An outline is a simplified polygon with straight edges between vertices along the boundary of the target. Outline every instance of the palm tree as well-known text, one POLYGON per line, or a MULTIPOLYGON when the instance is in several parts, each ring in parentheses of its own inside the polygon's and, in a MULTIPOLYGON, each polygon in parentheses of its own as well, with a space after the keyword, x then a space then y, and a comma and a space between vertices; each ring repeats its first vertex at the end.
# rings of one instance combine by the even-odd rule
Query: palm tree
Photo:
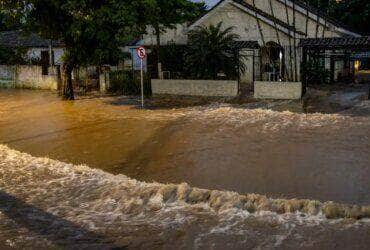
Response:
POLYGON ((191 78, 200 79, 216 79, 219 73, 223 73, 230 79, 238 77, 238 71, 244 71, 244 64, 242 59, 234 48, 235 46, 235 42, 239 39, 239 35, 232 33, 234 27, 230 27, 222 30, 222 21, 216 25, 211 25, 207 27, 198 26, 193 30, 189 32, 189 45, 186 57, 187 73, 191 78))

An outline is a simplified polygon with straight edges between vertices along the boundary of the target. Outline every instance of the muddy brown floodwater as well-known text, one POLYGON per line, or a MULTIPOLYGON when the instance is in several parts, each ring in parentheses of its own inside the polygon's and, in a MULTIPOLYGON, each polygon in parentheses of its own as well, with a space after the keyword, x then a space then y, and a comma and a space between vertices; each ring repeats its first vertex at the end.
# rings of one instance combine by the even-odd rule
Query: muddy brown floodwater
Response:
POLYGON ((236 191, 240 193, 257 193, 276 198, 304 198, 355 204, 370 204, 370 106, 368 101, 364 101, 352 109, 332 114, 307 114, 290 112, 279 106, 280 111, 246 106, 233 107, 228 105, 217 104, 201 107, 170 109, 141 110, 127 100, 112 97, 87 99, 70 102, 61 102, 54 93, 38 91, 12 90, 0 90, 0 143, 35 156, 42 156, 76 164, 85 164, 115 174, 121 173, 142 181, 168 183, 179 183, 186 182, 193 186, 203 188, 236 191))

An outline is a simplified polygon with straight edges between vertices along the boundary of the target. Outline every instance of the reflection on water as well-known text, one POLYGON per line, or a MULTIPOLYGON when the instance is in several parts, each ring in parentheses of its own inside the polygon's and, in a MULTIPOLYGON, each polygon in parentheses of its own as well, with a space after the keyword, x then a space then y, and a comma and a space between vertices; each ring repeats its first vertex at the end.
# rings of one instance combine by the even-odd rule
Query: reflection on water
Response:
POLYGON ((134 105, 117 105, 114 98, 89 99, 72 102, 62 102, 53 93, 36 91, 0 90, 0 143, 36 156, 45 156, 67 162, 78 164, 83 163, 116 174, 121 173, 140 180, 177 183, 185 182, 200 188, 233 190, 242 193, 258 193, 276 197, 292 198, 296 197, 352 203, 370 204, 370 108, 368 103, 355 110, 337 114, 303 114, 244 107, 232 107, 225 105, 213 105, 204 107, 150 110, 137 109, 134 105))

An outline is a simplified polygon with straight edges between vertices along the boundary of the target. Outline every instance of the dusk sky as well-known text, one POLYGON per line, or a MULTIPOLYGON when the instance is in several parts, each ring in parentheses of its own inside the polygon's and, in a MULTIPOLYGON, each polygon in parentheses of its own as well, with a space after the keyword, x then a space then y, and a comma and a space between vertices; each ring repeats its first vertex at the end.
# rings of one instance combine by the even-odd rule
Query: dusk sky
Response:
POLYGON ((218 2, 220 1, 218 0, 193 0, 196 2, 206 2, 209 7, 211 7, 218 2))

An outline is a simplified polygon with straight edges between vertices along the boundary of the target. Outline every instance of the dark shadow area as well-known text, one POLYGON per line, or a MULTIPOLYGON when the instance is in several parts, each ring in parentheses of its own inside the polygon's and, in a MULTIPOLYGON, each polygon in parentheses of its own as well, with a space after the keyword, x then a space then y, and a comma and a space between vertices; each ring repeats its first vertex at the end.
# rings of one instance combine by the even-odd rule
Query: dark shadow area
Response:
MULTIPOLYGON (((331 95, 325 96, 306 96, 301 100, 259 100, 246 96, 240 96, 233 98, 209 97, 181 96, 156 96, 145 99, 145 104, 144 109, 149 110, 168 110, 184 108, 199 107, 204 107, 211 104, 220 103, 228 104, 229 105, 236 109, 263 109, 277 111, 289 111, 294 113, 309 114, 315 113, 330 114, 334 114, 343 113, 343 115, 360 116, 369 116, 369 115, 365 108, 359 112, 352 111, 353 108, 360 100, 354 100, 350 103, 340 103, 331 100, 331 95)), ((139 97, 131 97, 121 96, 112 101, 106 101, 105 104, 116 106, 130 106, 134 109, 142 109, 141 102, 139 97)), ((361 100, 366 100, 365 95, 361 100)), ((366 93, 363 89, 362 92, 366 93)))
MULTIPOLYGON (((77 130, 81 129, 81 126, 75 126, 69 128, 52 131, 50 132, 42 133, 32 136, 19 138, 7 141, 1 141, 0 139, 0 143, 7 144, 23 141, 31 140, 39 138, 46 137, 53 135, 64 133, 68 131, 77 130)), ((106 121, 102 121, 91 123, 86 123, 84 124, 84 128, 89 127, 91 127, 99 125, 107 125, 107 124, 116 122, 116 120, 104 120, 106 121)))
POLYGON ((1 212, 12 220, 21 227, 24 227, 36 234, 41 236, 50 241, 57 247, 72 249, 127 249, 127 246, 116 246, 112 241, 105 238, 105 236, 99 234, 91 231, 64 219, 57 217, 34 206, 28 204, 11 195, 10 195, 5 192, 0 190, 0 212, 1 212))
POLYGON ((163 159, 162 151, 162 147, 168 143, 178 130, 181 130, 181 126, 186 124, 186 120, 182 119, 178 119, 174 121, 169 123, 159 129, 151 136, 137 146, 134 150, 130 152, 126 158, 125 162, 118 165, 114 168, 110 169, 109 172, 116 175, 124 173, 125 175, 138 180, 151 182, 152 181, 159 181, 151 179, 151 174, 147 175, 148 167, 149 164, 163 159), (137 151, 140 150, 140 153, 137 151))
MULTIPOLYGON (((185 96, 180 96, 163 95, 159 96, 145 97, 145 103, 144 108, 150 110, 169 110, 177 108, 185 108, 189 107, 202 106, 216 102, 223 103, 229 103, 232 98, 211 97, 185 96)), ((109 101, 105 103, 116 106, 133 106, 133 108, 141 109, 141 101, 140 97, 136 96, 120 96, 113 101, 109 101)))

